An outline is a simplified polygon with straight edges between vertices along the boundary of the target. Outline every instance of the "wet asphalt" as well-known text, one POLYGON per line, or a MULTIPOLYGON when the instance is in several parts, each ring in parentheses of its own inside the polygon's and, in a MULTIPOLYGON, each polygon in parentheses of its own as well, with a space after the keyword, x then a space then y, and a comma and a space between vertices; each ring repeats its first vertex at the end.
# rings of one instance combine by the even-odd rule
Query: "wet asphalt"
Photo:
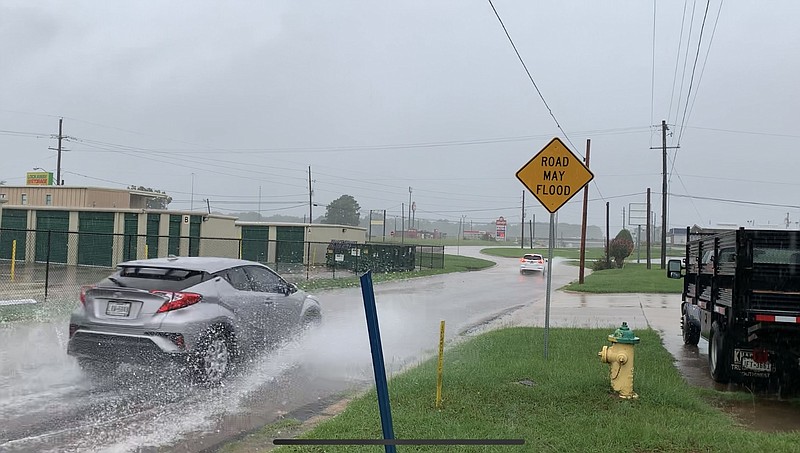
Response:
MULTIPOLYGON (((155 451, 195 452, 214 451, 226 442, 287 415, 299 419, 314 417, 343 395, 362 390, 372 383, 371 359, 360 288, 353 288, 320 293, 325 319, 320 327, 301 338, 278 345, 250 359, 222 388, 210 389, 190 385, 179 370, 124 367, 99 380, 88 380, 65 353, 67 322, 21 323, 0 327, 0 452, 155 451)), ((547 278, 539 274, 519 275, 517 259, 490 258, 499 264, 484 271, 445 275, 377 285, 375 291, 387 370, 394 373, 432 356, 437 348, 440 320, 446 320, 446 341, 481 330, 509 326, 544 326, 547 278)), ((680 334, 680 295, 584 295, 554 290, 577 278, 578 268, 554 259, 549 326, 615 328, 624 320, 634 330, 650 327, 659 331, 677 366, 690 384, 727 391, 745 391, 734 388, 717 389, 708 376, 706 346, 703 339, 698 347, 684 346, 680 334)), ((800 409, 766 395, 755 395, 751 403, 729 408, 745 425, 764 430, 792 430, 800 428, 800 409)), ((480 257, 478 247, 461 247, 447 252, 480 257)))

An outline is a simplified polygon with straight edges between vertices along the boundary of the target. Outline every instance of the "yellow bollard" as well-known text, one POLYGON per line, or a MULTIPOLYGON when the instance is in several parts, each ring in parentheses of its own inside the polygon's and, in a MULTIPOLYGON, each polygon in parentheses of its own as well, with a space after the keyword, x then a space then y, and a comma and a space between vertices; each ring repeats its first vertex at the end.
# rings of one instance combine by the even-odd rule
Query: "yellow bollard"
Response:
POLYGON ((13 240, 12 243, 11 267, 11 272, 10 276, 12 281, 16 280, 15 279, 15 261, 17 240, 13 240))
POLYGON ((144 258, 147 259, 149 258, 148 247, 148 246, 146 243, 144 246, 144 258))
POLYGON ((443 354, 445 326, 445 322, 443 319, 440 324, 440 329, 439 350, 437 370, 437 378, 436 401, 436 408, 441 408, 442 396, 443 364, 443 354))

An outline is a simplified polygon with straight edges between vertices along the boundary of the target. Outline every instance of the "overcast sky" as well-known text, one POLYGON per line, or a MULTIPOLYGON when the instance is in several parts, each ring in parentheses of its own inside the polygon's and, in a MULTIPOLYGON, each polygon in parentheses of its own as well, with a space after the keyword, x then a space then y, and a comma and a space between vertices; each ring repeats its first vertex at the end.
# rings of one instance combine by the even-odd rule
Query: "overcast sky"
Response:
MULTIPOLYGON (((408 204, 410 185, 417 218, 486 221, 502 216, 519 223, 523 188, 514 173, 556 135, 582 157, 591 138, 589 224, 605 225, 605 203, 610 202, 612 230, 622 226, 624 207, 645 201, 646 188, 651 187, 654 215, 661 216, 661 150, 661 119, 670 124, 669 150, 669 226, 728 223, 783 224, 788 213, 793 228, 800 220, 798 168, 800 85, 800 1, 710 1, 677 2, 653 1, 493 1, 550 111, 530 81, 487 0, 374 2, 370 1, 136 1, 1 1, 0 10, 0 179, 11 185, 23 185, 25 173, 37 167, 56 172, 55 140, 60 116, 64 118, 63 178, 67 185, 121 187, 133 184, 164 190, 174 197, 173 209, 204 209, 207 198, 215 211, 230 212, 248 210, 301 216, 308 213, 308 166, 312 167, 314 202, 324 205, 343 194, 355 196, 364 213, 374 208, 399 216, 402 202, 408 204)), ((558 211, 560 222, 579 223, 582 196, 578 195, 558 211)), ((525 195, 528 211, 544 222, 549 213, 529 194, 525 195)))

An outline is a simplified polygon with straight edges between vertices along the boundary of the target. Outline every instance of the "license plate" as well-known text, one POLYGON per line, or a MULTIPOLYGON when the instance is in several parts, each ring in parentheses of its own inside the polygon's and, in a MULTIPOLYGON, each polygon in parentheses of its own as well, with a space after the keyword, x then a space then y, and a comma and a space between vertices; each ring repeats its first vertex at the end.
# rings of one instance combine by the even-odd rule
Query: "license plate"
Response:
POLYGON ((753 358, 752 351, 748 350, 736 349, 734 351, 734 367, 744 371, 751 371, 771 373, 773 369, 772 363, 768 361, 763 363, 756 362, 753 358))
POLYGON ((106 315, 124 317, 129 316, 131 306, 130 302, 110 301, 107 303, 106 315))
POLYGON ((762 363, 758 363, 751 359, 747 358, 742 360, 742 367, 747 370, 755 371, 772 372, 772 364, 768 362, 762 363))

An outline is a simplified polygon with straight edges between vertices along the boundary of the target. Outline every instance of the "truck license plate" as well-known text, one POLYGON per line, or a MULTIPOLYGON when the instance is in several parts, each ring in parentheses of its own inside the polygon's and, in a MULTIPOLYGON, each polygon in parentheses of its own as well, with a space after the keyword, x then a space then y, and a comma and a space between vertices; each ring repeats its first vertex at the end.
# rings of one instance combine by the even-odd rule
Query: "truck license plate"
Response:
POLYGON ((131 303, 129 302, 113 301, 109 301, 107 305, 106 315, 113 316, 124 317, 129 316, 131 303))
POLYGON ((773 370, 772 363, 768 361, 763 363, 759 363, 754 360, 752 355, 752 351, 749 350, 735 349, 734 354, 734 365, 739 365, 741 370, 771 373, 773 370))

